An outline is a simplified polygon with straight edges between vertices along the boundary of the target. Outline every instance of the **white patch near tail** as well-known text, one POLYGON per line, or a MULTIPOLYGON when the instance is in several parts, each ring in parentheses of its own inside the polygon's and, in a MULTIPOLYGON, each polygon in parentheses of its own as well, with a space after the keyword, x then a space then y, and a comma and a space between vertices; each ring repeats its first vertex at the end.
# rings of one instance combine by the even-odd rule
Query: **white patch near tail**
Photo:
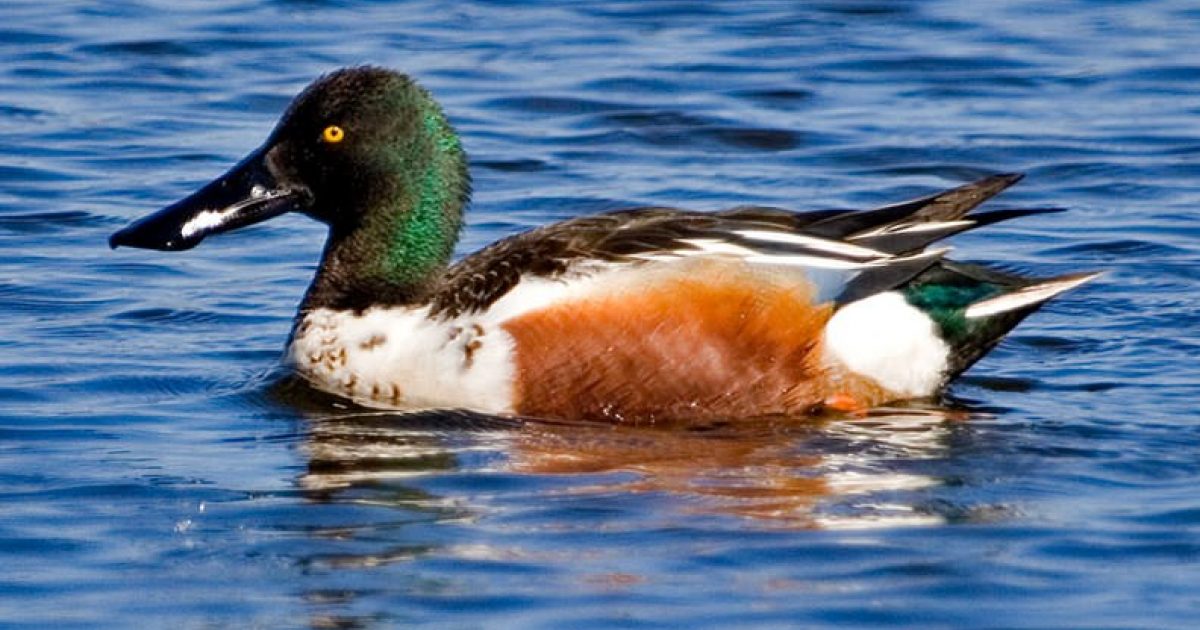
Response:
POLYGON ((1060 294, 1083 284, 1099 276, 1102 272, 1076 275, 1055 279, 1021 288, 1015 291, 983 300, 970 305, 966 310, 964 314, 966 318, 981 318, 1018 309, 1046 301, 1060 294))
POLYGON ((870 378, 899 397, 922 397, 932 395, 943 382, 951 348, 938 336, 935 322, 921 311, 908 303, 899 292, 888 291, 848 304, 837 311, 826 326, 824 339, 827 354, 851 371, 870 378))

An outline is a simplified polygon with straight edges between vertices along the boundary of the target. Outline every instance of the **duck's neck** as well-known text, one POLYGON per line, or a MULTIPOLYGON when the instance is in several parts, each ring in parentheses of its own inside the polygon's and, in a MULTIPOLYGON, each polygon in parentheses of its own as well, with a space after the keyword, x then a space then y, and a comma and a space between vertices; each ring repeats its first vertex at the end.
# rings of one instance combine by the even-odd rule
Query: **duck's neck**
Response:
POLYGON ((461 228, 463 209, 469 197, 470 184, 466 158, 458 138, 433 100, 421 104, 420 127, 409 134, 409 140, 365 170, 358 191, 339 203, 357 203, 362 212, 340 214, 358 216, 358 221, 332 224, 319 269, 301 307, 303 312, 321 307, 360 311, 375 305, 412 305, 422 303, 440 279, 449 262, 461 228))

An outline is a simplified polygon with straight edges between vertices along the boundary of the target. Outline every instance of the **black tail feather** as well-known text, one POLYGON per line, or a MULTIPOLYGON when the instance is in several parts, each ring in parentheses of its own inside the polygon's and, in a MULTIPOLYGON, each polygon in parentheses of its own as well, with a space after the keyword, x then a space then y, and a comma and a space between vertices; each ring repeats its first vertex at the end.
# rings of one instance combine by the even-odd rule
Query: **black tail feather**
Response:
POLYGON ((868 211, 839 214, 817 221, 806 227, 806 233, 820 237, 842 240, 891 224, 902 222, 913 223, 955 221, 963 217, 972 209, 1020 180, 1024 175, 1016 173, 989 176, 965 185, 918 199, 887 206, 868 211))
POLYGON ((946 380, 952 379, 967 369, 999 343, 1009 331, 1051 299, 1101 275, 1097 272, 1078 273, 1048 278, 1030 278, 1007 273, 981 266, 942 260, 932 265, 904 287, 910 301, 927 312, 941 327, 943 337, 951 348, 946 380))
POLYGON ((962 232, 1008 220, 1032 215, 1056 213, 1065 210, 1060 208, 1023 208, 987 211, 968 215, 959 220, 950 221, 939 227, 920 230, 903 230, 891 232, 869 233, 867 235, 850 239, 854 244, 897 255, 903 255, 917 252, 933 243, 962 232))

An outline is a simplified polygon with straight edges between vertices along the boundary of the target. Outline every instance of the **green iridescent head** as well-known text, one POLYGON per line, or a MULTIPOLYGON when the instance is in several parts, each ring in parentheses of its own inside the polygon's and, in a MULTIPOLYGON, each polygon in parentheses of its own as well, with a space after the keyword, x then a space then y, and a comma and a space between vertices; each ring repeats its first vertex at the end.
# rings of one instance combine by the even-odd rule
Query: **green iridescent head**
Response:
POLYGON ((321 273, 313 291, 360 292, 369 289, 381 292, 411 294, 449 262, 460 228, 462 211, 471 191, 466 158, 457 136, 432 96, 407 76, 377 67, 341 69, 317 80, 296 97, 264 144, 225 174, 192 195, 113 234, 109 244, 168 250, 190 249, 207 236, 252 224, 294 210, 326 223, 331 229, 321 273))

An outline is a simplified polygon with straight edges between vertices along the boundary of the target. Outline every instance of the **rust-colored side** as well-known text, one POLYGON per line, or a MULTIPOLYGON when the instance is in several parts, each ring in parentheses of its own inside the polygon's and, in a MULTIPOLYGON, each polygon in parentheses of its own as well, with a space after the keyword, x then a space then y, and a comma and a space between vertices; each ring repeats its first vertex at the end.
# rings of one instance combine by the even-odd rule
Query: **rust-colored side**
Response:
POLYGON ((688 274, 652 274, 645 284, 623 286, 525 314, 504 324, 515 341, 515 411, 524 415, 570 419, 645 422, 676 420, 730 419, 777 414, 792 415, 809 413, 833 392, 857 396, 863 385, 859 380, 824 368, 820 343, 823 329, 832 312, 831 305, 813 305, 809 288, 797 282, 795 276, 777 276, 734 265, 713 263, 687 266, 688 274))

